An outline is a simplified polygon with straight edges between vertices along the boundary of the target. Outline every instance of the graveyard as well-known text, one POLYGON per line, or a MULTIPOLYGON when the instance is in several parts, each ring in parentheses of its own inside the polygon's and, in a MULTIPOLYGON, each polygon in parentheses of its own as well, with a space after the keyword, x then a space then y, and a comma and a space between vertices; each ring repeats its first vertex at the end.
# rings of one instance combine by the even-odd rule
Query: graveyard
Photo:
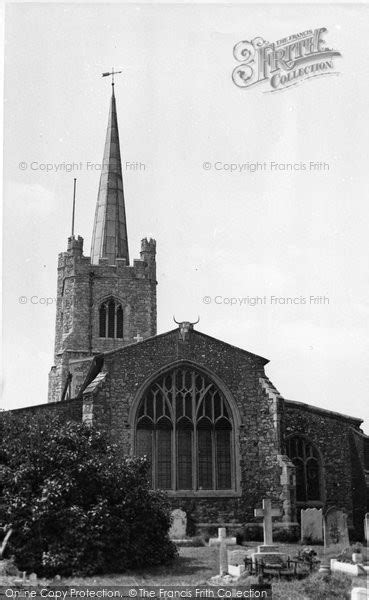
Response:
MULTIPOLYGON (((35 583, 39 586, 52 586, 56 584, 71 586, 76 585, 85 585, 112 586, 119 585, 146 586, 181 585, 185 586, 204 585, 219 571, 219 548, 215 546, 187 547, 179 547, 179 558, 171 565, 132 571, 122 574, 101 576, 64 578, 59 581, 55 580, 38 579, 35 583)), ((298 596, 301 586, 315 585, 325 578, 318 573, 306 579, 300 580, 284 580, 272 579, 273 600, 299 600, 306 599, 318 600, 318 596, 307 596, 304 589, 304 595, 298 596)), ((333 587, 341 590, 367 586, 366 579, 340 574, 332 574, 329 578, 333 587)), ((299 544, 280 545, 284 552, 295 555, 301 547, 299 544)), ((0 577, 0 586, 14 584, 15 577, 0 577)), ((345 596, 342 591, 342 595, 323 596, 326 598, 337 598, 341 600, 350 599, 350 595, 345 596)), ((323 558, 323 546, 313 546, 319 558, 323 558)), ((253 542, 246 545, 251 549, 257 549, 257 543, 253 542)), ((326 558, 333 557, 334 553, 330 551, 326 554, 326 558)), ((244 549, 245 547, 234 546, 235 549, 244 549)))
MULTIPOLYGON (((170 537, 178 546, 178 556, 171 564, 130 570, 124 573, 85 577, 56 577, 52 579, 38 578, 36 573, 19 573, 13 564, 13 571, 6 568, 6 561, 2 560, 6 545, 11 533, 7 532, 1 545, 0 568, 0 586, 9 585, 24 589, 46 587, 52 589, 54 585, 72 586, 76 585, 115 586, 234 586, 270 584, 274 600, 290 598, 294 600, 322 600, 332 598, 355 600, 368 600, 369 557, 366 544, 350 544, 346 518, 342 511, 332 509, 323 515, 322 510, 309 508, 301 512, 301 541, 294 543, 276 543, 273 539, 273 519, 280 516, 280 510, 273 508, 271 500, 263 499, 262 506, 254 509, 255 518, 262 519, 263 535, 262 542, 242 540, 239 535, 230 535, 224 527, 219 527, 215 537, 188 537, 186 513, 179 509, 172 511, 170 537), (308 546, 304 543, 307 539, 311 542, 308 546)), ((367 540, 369 528, 369 514, 366 514, 363 526, 367 540)))
POLYGON ((366 600, 369 569, 367 542, 369 538, 369 512, 365 515, 359 534, 361 543, 353 543, 346 512, 340 507, 300 509, 299 519, 289 531, 285 526, 281 504, 264 496, 251 507, 252 523, 223 522, 220 514, 210 523, 194 523, 184 506, 173 509, 165 493, 151 490, 147 474, 148 463, 145 459, 121 457, 115 448, 107 444, 97 430, 78 423, 56 424, 39 420, 35 429, 32 421, 10 417, 3 437, 10 467, 2 481, 3 499, 0 527, 0 596, 4 585, 21 591, 54 590, 60 586, 190 586, 224 587, 267 586, 274 599, 321 600, 336 598, 343 600, 366 600), (104 486, 104 502, 101 502, 101 486, 104 486), (32 453, 33 462, 23 460, 32 453))

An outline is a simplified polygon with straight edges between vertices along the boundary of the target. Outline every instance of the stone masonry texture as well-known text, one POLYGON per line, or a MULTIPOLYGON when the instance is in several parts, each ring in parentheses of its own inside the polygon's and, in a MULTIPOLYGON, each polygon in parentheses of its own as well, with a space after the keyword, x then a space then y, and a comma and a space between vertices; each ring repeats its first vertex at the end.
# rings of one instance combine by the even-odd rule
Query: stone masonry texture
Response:
MULTIPOLYGON (((180 339, 179 328, 164 334, 148 337, 143 341, 105 352, 103 369, 83 395, 83 399, 51 403, 20 410, 63 415, 65 419, 82 419, 104 430, 126 455, 134 454, 135 409, 145 389, 156 376, 178 365, 191 365, 212 377, 226 395, 235 417, 236 469, 236 489, 232 492, 169 492, 172 507, 186 510, 190 532, 214 532, 217 526, 226 525, 230 531, 235 531, 240 525, 261 522, 254 517, 254 507, 260 507, 263 498, 269 498, 285 512, 279 523, 287 527, 296 525, 290 515, 299 515, 299 509, 309 506, 320 506, 324 511, 333 506, 346 511, 351 539, 362 539, 363 518, 368 509, 367 486, 369 446, 368 439, 360 429, 360 420, 299 403, 283 400, 265 374, 267 360, 194 330, 190 331, 185 341, 180 339), (287 437, 297 434, 304 436, 314 444, 319 452, 322 466, 323 496, 321 502, 296 504, 293 479, 294 467, 285 454, 287 437)), ((69 365, 80 385, 89 369, 92 358, 76 351, 69 365)), ((73 388, 75 396, 79 389, 78 385, 73 388)))
POLYGON ((125 259, 116 259, 115 265, 108 265, 106 259, 101 259, 99 265, 92 265, 90 257, 83 256, 83 241, 81 237, 75 238, 68 239, 68 251, 59 254, 58 269, 55 341, 55 363, 49 374, 49 402, 60 401, 62 392, 69 370, 69 364, 71 360, 90 356, 132 343, 138 332, 144 339, 156 334, 156 278, 155 259, 156 245, 154 240, 142 239, 140 260, 135 260, 133 266, 127 266, 125 259), (99 310, 101 303, 112 297, 123 305, 123 339, 99 338, 99 310))

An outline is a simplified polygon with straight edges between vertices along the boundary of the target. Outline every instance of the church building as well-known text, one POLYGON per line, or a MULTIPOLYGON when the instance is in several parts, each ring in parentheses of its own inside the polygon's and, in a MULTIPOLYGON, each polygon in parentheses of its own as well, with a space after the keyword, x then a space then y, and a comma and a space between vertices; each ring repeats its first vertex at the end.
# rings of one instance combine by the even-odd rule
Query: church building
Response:
POLYGON ((231 531, 256 521, 254 509, 261 506, 263 498, 269 498, 282 514, 274 527, 288 533, 298 528, 300 509, 310 507, 322 508, 324 512, 334 507, 345 512, 352 537, 362 538, 364 513, 368 511, 369 457, 369 438, 362 432, 360 419, 283 398, 267 376, 268 359, 200 332, 195 324, 183 321, 170 331, 157 334, 156 269, 156 241, 143 238, 138 258, 130 261, 116 104, 113 84, 103 160, 96 207, 90 256, 84 255, 83 238, 72 235, 58 260, 55 354, 49 377, 48 403, 19 410, 37 413, 47 412, 93 424, 108 433, 124 454, 145 455, 150 459, 151 488, 166 490, 174 507, 185 511, 193 532, 199 533, 224 525, 231 531))

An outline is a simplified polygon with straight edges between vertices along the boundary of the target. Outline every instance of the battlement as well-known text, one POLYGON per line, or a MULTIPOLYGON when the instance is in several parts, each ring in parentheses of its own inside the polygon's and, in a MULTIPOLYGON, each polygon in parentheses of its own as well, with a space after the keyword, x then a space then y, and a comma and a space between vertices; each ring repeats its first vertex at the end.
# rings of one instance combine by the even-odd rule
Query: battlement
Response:
POLYGON ((82 256, 83 252, 83 238, 79 235, 76 239, 74 235, 73 235, 68 238, 68 241, 67 252, 72 254, 75 256, 82 256))
POLYGON ((150 252, 155 254, 156 252, 156 240, 150 237, 151 238, 143 238, 141 241, 141 252, 150 252))
POLYGON ((100 258, 98 264, 92 264, 91 257, 83 255, 83 238, 71 236, 68 240, 67 250, 59 254, 58 263, 58 269, 63 272, 63 276, 67 277, 88 275, 92 273, 97 277, 101 278, 118 277, 126 280, 139 279, 147 279, 151 280, 155 279, 155 265, 156 241, 150 237, 150 239, 144 238, 141 242, 141 247, 140 258, 133 261, 133 266, 128 264, 126 258, 115 258, 115 264, 109 264, 109 258, 100 258))

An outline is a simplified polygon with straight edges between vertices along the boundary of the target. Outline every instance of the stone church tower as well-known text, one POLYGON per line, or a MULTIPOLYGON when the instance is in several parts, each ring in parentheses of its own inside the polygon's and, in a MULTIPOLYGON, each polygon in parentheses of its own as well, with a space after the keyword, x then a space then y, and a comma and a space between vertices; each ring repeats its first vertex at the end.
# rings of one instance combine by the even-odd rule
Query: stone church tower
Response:
POLYGON ((90 257, 83 256, 83 237, 71 235, 68 240, 67 251, 60 254, 58 260, 56 326, 55 335, 54 365, 49 374, 49 385, 48 402, 56 402, 69 396, 71 366, 74 360, 86 358, 130 344, 138 337, 145 339, 156 334, 156 242, 152 239, 142 239, 140 257, 130 265, 119 137, 114 86, 113 82, 110 108, 94 223, 90 257))

